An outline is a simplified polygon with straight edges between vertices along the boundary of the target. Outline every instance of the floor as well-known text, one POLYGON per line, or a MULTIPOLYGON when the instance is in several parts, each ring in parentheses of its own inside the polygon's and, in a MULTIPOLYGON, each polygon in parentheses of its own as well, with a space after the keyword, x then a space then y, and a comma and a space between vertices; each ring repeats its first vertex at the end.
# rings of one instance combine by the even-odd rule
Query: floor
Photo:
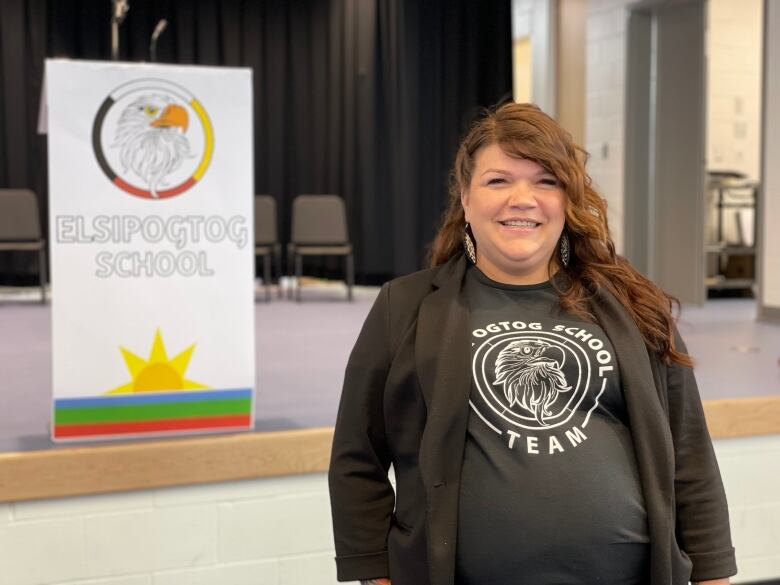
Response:
MULTIPOLYGON (((355 287, 355 302, 346 303, 343 284, 317 284, 304 289, 304 303, 274 297, 269 303, 258 293, 255 314, 257 375, 256 430, 263 431, 333 425, 348 355, 378 290, 372 287, 355 287)), ((780 325, 755 322, 756 304, 752 299, 710 300, 704 307, 684 306, 678 327, 696 361, 697 379, 702 399, 780 395, 780 325)), ((21 451, 50 448, 49 429, 51 388, 50 305, 39 304, 36 290, 0 289, 0 413, 0 451, 21 451)))

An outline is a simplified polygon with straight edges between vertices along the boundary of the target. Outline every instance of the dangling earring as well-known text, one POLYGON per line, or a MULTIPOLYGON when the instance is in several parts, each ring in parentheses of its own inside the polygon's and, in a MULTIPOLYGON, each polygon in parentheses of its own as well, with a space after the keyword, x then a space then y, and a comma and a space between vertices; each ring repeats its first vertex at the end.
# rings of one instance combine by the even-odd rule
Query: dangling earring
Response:
POLYGON ((476 254, 474 244, 468 230, 469 230, 469 225, 466 221, 463 232, 463 243, 466 255, 471 262, 476 265, 476 254))
POLYGON ((564 267, 568 267, 569 262, 570 258, 570 248, 569 239, 567 234, 564 230, 560 239, 560 254, 562 262, 564 267))

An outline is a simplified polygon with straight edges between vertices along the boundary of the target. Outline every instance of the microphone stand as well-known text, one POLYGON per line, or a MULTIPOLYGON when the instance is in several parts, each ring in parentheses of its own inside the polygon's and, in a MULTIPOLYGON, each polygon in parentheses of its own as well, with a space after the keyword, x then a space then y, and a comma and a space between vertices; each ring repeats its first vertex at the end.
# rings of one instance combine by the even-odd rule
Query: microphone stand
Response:
POLYGON ((150 58, 150 62, 157 62, 157 43, 158 39, 167 26, 168 22, 166 19, 161 19, 157 24, 152 34, 149 47, 150 58))
POLYGON ((119 27, 123 21, 129 8, 129 4, 127 0, 112 0, 111 34, 111 52, 112 60, 119 60, 119 27))

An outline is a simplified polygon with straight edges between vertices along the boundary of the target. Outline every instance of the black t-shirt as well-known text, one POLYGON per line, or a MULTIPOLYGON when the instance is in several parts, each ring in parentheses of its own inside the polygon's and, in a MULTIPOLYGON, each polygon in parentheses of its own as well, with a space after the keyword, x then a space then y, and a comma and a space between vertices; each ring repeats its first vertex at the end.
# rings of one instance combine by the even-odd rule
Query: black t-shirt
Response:
POLYGON ((462 474, 458 526, 456 582, 460 585, 589 585, 598 584, 641 585, 647 582, 649 539, 644 502, 614 350, 601 326, 563 312, 550 282, 533 285, 505 285, 493 281, 472 265, 466 274, 466 291, 471 313, 472 391, 462 474))

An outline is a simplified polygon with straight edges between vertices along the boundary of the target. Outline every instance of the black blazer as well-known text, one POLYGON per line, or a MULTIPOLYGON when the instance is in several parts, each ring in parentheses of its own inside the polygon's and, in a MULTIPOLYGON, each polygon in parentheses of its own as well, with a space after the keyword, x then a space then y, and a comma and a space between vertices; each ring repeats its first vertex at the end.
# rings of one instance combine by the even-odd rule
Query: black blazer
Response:
MULTIPOLYGON (((467 264, 464 256, 458 256, 443 265, 399 278, 384 285, 368 316, 348 362, 334 436, 329 476, 338 575, 339 581, 390 577, 394 585, 454 585, 459 486, 468 417, 468 399, 471 387, 469 311, 461 288, 467 264), (396 480, 395 491, 386 474, 392 463, 396 480)), ((615 348, 645 500, 650 536, 650 585, 678 585, 735 575, 736 569, 725 494, 692 369, 675 364, 667 366, 645 347, 639 328, 611 293, 598 290, 590 307, 615 348)), ((677 348, 687 350, 675 329, 677 348)))

